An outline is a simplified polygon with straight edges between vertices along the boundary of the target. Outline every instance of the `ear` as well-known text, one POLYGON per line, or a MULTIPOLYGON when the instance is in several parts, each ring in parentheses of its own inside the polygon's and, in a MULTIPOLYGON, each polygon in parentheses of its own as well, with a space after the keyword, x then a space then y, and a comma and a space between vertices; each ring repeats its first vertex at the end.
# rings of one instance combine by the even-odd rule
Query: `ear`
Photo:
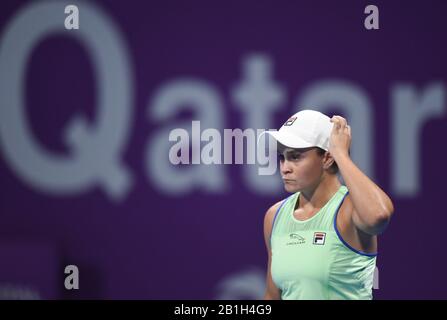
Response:
POLYGON ((334 159, 330 153, 331 152, 326 151, 324 155, 323 156, 323 167, 326 171, 327 170, 331 167, 335 160, 334 159))

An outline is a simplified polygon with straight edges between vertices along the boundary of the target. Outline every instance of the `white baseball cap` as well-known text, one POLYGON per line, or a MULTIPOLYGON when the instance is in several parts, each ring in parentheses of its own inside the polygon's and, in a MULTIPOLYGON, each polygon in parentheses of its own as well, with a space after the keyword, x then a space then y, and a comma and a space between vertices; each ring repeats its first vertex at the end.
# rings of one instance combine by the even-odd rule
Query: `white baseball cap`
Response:
POLYGON ((333 125, 330 121, 330 118, 321 112, 313 110, 302 110, 289 118, 278 131, 271 130, 262 132, 258 139, 265 133, 269 134, 277 141, 283 145, 290 148, 298 148, 319 147, 327 151, 329 150, 329 140, 333 125))

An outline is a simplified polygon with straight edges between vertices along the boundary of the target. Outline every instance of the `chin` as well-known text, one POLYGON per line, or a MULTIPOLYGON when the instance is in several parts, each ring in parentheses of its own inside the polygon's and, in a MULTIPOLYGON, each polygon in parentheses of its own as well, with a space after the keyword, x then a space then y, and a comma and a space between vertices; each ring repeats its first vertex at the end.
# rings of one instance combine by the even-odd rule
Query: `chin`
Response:
POLYGON ((287 184, 284 184, 284 189, 289 193, 296 193, 294 192, 300 191, 300 187, 298 185, 294 184, 293 185, 289 184, 285 183, 287 184))

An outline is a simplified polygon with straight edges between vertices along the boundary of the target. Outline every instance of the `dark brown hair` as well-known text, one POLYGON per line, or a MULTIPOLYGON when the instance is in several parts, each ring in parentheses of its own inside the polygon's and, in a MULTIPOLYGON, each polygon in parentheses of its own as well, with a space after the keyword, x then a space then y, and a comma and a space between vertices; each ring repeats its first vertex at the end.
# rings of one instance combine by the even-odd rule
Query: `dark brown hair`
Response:
MULTIPOLYGON (((328 170, 330 174, 336 174, 340 171, 339 170, 338 166, 334 159, 333 165, 332 163, 331 167, 328 170)), ((319 156, 323 156, 324 155, 326 151, 323 149, 319 147, 313 147, 317 150, 316 151, 319 156)), ((282 152, 282 149, 286 148, 288 148, 279 142, 277 142, 277 150, 278 152, 282 152)), ((350 151, 349 149, 349 153, 350 155, 350 151)))

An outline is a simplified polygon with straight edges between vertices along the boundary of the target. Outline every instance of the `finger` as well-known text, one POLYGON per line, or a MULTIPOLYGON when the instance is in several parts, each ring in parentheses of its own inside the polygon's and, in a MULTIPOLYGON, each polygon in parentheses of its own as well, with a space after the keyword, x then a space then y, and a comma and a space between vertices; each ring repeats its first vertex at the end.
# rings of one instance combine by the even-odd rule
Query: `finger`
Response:
POLYGON ((339 121, 342 128, 344 128, 347 124, 347 120, 344 118, 340 116, 335 116, 338 120, 339 121))
POLYGON ((338 117, 339 116, 333 115, 330 120, 332 122, 336 122, 340 120, 338 117))
POLYGON ((351 135, 351 128, 348 124, 346 127, 346 130, 349 136, 351 135))
POLYGON ((337 118, 337 116, 334 116, 329 120, 334 123, 334 127, 338 129, 340 126, 340 119, 337 118))
POLYGON ((334 132, 338 132, 340 129, 340 125, 338 121, 334 121, 334 124, 332 130, 334 132))
POLYGON ((339 130, 340 130, 342 126, 341 127, 341 122, 339 118, 339 117, 334 115, 331 119, 331 123, 332 122, 334 123, 333 127, 333 131, 335 132, 339 132, 339 130))

